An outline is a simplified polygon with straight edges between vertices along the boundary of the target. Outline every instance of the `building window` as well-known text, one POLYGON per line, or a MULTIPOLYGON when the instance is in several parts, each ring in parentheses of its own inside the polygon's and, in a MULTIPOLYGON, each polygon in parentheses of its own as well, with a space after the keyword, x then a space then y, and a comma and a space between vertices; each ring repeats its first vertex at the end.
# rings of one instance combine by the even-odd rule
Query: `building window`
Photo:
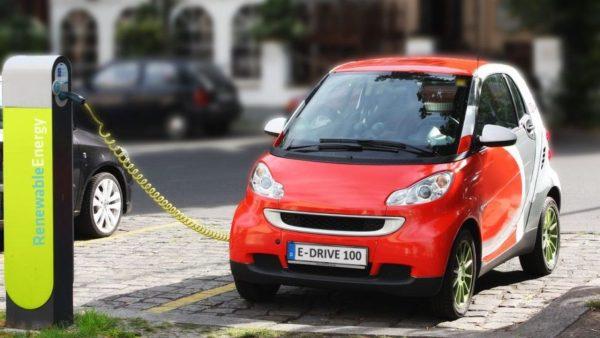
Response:
POLYGON ((87 78, 94 70, 97 64, 97 25, 95 20, 90 14, 83 10, 75 10, 68 14, 61 23, 61 48, 62 54, 69 58, 72 64, 74 78, 87 78))
POLYGON ((256 38, 252 35, 252 28, 256 23, 258 19, 258 5, 246 5, 241 8, 233 18, 233 47, 231 51, 232 55, 232 73, 235 78, 246 79, 255 79, 260 77, 260 45, 256 38))
POLYGON ((213 60, 213 26, 212 19, 206 11, 199 7, 185 8, 176 18, 174 27, 175 31, 175 50, 178 55, 189 56, 193 56, 203 60, 213 60))

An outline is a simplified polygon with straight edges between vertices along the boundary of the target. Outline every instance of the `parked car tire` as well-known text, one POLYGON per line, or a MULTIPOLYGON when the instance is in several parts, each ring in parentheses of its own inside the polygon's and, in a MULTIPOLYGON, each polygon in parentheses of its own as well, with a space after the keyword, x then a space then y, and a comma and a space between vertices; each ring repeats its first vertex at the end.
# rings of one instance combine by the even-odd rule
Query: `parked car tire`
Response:
POLYGON ((116 178, 110 173, 103 172, 95 175, 91 180, 86 188, 84 197, 82 203, 81 212, 76 221, 76 226, 77 232, 83 235, 96 238, 108 237, 116 231, 120 223, 123 212, 123 197, 122 188, 116 178))
POLYGON ((471 232, 466 229, 462 229, 456 239, 451 252, 444 277, 442 287, 439 293, 431 299, 431 306, 434 313, 443 318, 453 320, 464 316, 469 308, 475 287, 475 281, 477 277, 477 253, 474 240, 471 232))
POLYGON ((270 300, 275 296, 281 285, 275 284, 257 284, 245 281, 239 280, 235 280, 235 283, 237 291, 241 297, 249 301, 256 302, 262 302, 270 300))
POLYGON ((188 136, 189 132, 189 119, 185 114, 175 112, 170 114, 165 118, 164 127, 164 132, 166 137, 172 140, 180 140, 184 139, 188 136))
POLYGON ((547 197, 544 203, 544 207, 540 216, 534 249, 531 253, 520 256, 519 259, 522 267, 525 272, 534 276, 544 276, 549 274, 553 271, 557 264, 560 250, 560 229, 559 210, 557 204, 552 197, 547 197))

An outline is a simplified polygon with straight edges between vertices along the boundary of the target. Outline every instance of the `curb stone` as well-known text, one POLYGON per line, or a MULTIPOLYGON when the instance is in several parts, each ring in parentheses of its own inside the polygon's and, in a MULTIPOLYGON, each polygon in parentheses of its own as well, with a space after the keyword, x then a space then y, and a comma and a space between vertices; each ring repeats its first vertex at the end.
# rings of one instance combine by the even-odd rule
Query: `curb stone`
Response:
POLYGON ((521 324, 514 325, 498 331, 486 334, 479 333, 471 336, 499 337, 556 337, 566 330, 582 316, 590 310, 585 306, 586 301, 600 297, 600 286, 590 285, 577 287, 572 289, 552 302, 540 312, 529 320, 521 324))

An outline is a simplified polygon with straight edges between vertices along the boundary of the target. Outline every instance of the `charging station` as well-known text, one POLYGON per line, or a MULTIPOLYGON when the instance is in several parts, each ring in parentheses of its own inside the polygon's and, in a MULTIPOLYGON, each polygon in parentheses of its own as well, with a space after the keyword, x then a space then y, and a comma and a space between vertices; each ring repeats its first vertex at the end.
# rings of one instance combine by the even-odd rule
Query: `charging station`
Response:
POLYGON ((69 61, 61 56, 14 56, 5 61, 2 73, 4 153, 4 242, 6 301, 6 326, 15 328, 34 329, 47 327, 53 324, 68 324, 73 322, 73 177, 72 143, 73 131, 72 102, 54 93, 71 91, 71 67, 69 61))

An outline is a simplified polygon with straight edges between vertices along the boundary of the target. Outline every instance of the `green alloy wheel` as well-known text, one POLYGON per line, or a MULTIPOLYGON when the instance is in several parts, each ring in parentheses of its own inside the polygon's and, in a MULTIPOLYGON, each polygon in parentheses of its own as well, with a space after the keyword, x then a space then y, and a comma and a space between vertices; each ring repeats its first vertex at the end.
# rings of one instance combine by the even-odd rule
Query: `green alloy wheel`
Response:
POLYGON ((459 247, 454 258, 457 266, 454 272, 453 290, 454 300, 454 304, 457 309, 461 309, 468 307, 472 293, 474 274, 474 254, 471 245, 466 241, 459 242, 459 247))
POLYGON ((533 251, 527 254, 520 256, 521 265, 526 273, 536 276, 542 276, 550 274, 554 270, 557 265, 560 251, 560 225, 559 210, 557 204, 551 197, 547 197, 540 217, 535 245, 533 251))
POLYGON ((542 247, 545 261, 547 268, 553 269, 556 264, 558 251, 559 239, 558 215, 555 208, 547 208, 546 210, 542 227, 542 247))
POLYGON ((469 307, 474 292, 477 275, 478 261, 475 243, 472 233, 466 229, 462 229, 459 233, 453 245, 449 258, 441 289, 438 294, 431 299, 431 306, 433 311, 440 317, 451 320, 459 318, 465 315, 469 307))

